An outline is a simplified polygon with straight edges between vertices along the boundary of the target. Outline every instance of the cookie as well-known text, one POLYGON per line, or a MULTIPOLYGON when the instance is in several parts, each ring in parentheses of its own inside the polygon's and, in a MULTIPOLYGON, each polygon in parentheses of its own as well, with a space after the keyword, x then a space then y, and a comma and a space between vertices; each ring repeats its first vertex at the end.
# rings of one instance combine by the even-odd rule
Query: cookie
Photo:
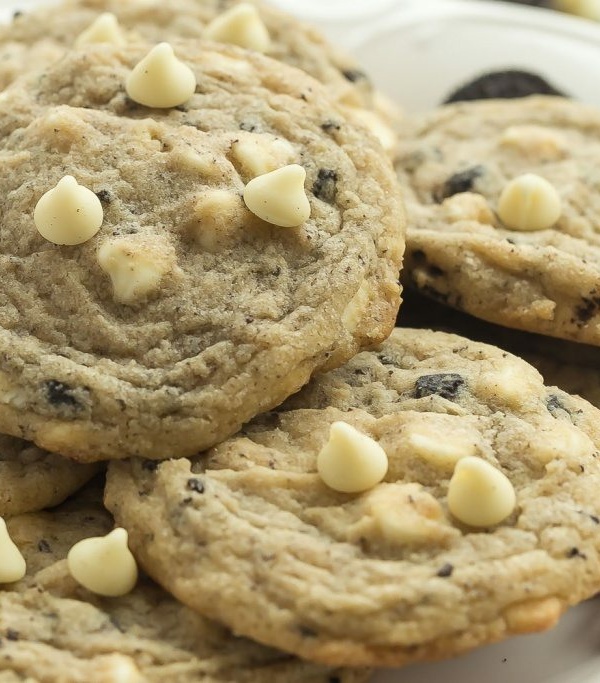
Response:
POLYGON ((28 578, 0 593, 0 680, 104 681, 129 680, 218 683, 259 682, 266 680, 300 683, 361 683, 368 678, 368 672, 357 670, 334 670, 312 664, 234 636, 224 628, 203 618, 177 602, 148 579, 142 578, 132 593, 120 598, 101 598, 78 586, 69 574, 64 558, 72 544, 85 537, 106 534, 112 527, 112 519, 95 499, 89 497, 50 513, 32 514, 14 518, 9 525, 13 538, 20 546, 28 562, 28 578))
POLYGON ((531 97, 519 100, 473 102, 450 105, 422 118, 400 147, 396 165, 400 179, 405 188, 410 217, 405 276, 412 286, 448 305, 500 325, 598 346, 600 342, 600 245, 596 205, 596 157, 600 149, 600 110, 560 98, 531 97))
POLYGON ((405 327, 420 327, 460 334, 474 340, 498 346, 521 357, 537 369, 544 378, 546 384, 559 387, 568 393, 580 395, 593 405, 600 408, 600 358, 597 348, 586 345, 501 327, 473 317, 429 299, 412 291, 408 291, 405 295, 403 305, 397 321, 398 325, 405 327))
POLYGON ((97 472, 97 466, 76 463, 60 456, 43 451, 30 443, 10 436, 0 435, 0 517, 8 517, 38 510, 57 505, 82 486, 97 472))
POLYGON ((0 158, 11 171, 0 180, 4 201, 0 211, 2 280, 0 311, 0 428, 74 459, 89 461, 139 455, 155 459, 191 455, 226 438, 254 415, 275 406, 306 383, 315 370, 340 365, 359 350, 385 338, 392 328, 399 303, 398 273, 403 252, 403 208, 393 169, 376 140, 344 119, 321 85, 301 72, 252 52, 215 44, 182 44, 178 49, 201 85, 185 106, 159 110, 137 105, 127 97, 124 84, 133 67, 147 54, 148 46, 76 50, 29 82, 6 90, 0 104, 0 158), (95 213, 101 207, 104 221, 96 235, 74 247, 51 243, 35 227, 37 203, 66 178, 62 192, 82 192, 95 213), (294 187, 271 191, 268 199, 275 207, 282 192, 284 213, 305 205, 311 216, 296 227, 278 227, 248 209, 247 188, 254 177, 284 168, 294 174, 294 187))
MULTIPOLYGON (((58 6, 46 7, 18 14, 10 25, 0 27, 0 89, 4 88, 20 74, 62 57, 67 49, 72 48, 78 37, 92 25, 102 13, 110 12, 117 18, 124 41, 161 42, 187 38, 197 40, 205 35, 207 26, 217 18, 242 3, 237 0, 179 0, 175 3, 167 3, 156 0, 125 2, 121 0, 67 0, 58 6)), ((332 47, 317 30, 292 16, 260 2, 253 2, 269 35, 269 39, 264 49, 269 56, 303 70, 328 86, 330 93, 341 102, 350 106, 372 108, 374 104, 374 92, 370 80, 351 57, 332 47)))
POLYGON ((444 101, 444 105, 455 102, 487 99, 506 99, 519 98, 534 95, 544 95, 567 96, 541 77, 531 72, 513 69, 496 71, 485 73, 462 85, 450 93, 444 101))
POLYGON ((104 502, 130 534, 131 549, 148 572, 182 602, 244 634, 318 662, 392 666, 451 656, 506 637, 551 628, 567 607, 592 595, 600 588, 599 411, 581 399, 544 385, 536 370, 508 352, 454 335, 423 330, 396 329, 388 341, 357 356, 340 369, 319 376, 276 411, 257 417, 238 434, 201 457, 153 464, 137 460, 110 463, 104 502), (340 421, 361 431, 387 453, 388 468, 383 481, 361 494, 343 493, 325 484, 317 470, 333 424, 340 421), (487 515, 488 497, 507 505, 498 521, 487 515), (493 482, 488 493, 475 494, 478 470, 493 482), (468 467, 473 477, 472 485, 457 475, 468 467), (461 506, 473 502, 475 517, 467 516, 461 506))

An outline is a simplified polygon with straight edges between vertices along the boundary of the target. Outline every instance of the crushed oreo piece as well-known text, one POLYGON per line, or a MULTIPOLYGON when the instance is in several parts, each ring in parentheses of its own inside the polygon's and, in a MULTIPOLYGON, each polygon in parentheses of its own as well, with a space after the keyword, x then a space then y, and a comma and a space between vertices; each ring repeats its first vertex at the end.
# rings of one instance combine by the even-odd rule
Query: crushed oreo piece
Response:
POLYGON ((62 382, 55 380, 49 380, 44 383, 44 387, 46 398, 50 404, 56 406, 79 407, 79 403, 73 394, 73 388, 62 382))
POLYGON ((468 192, 473 190, 475 182, 478 178, 484 174, 485 170, 483 166, 479 164, 455 173, 447 179, 439 190, 435 194, 436 201, 440 203, 445 199, 460 193, 468 192))
POLYGON ((95 193, 99 200, 103 203, 109 203, 112 201, 112 197, 111 193, 107 190, 103 189, 95 193))
POLYGON ((160 462, 156 461, 148 460, 144 460, 141 466, 143 470, 151 472, 155 472, 158 469, 160 462))
POLYGON ((6 636, 7 640, 12 641, 19 641, 20 637, 20 636, 19 632, 11 628, 7 628, 6 632, 6 636))
POLYGON ((540 76, 524 70, 500 70, 483 74, 456 89, 442 101, 444 105, 455 102, 489 99, 511 99, 525 97, 536 94, 541 95, 549 95, 567 97, 567 95, 553 86, 540 76))
POLYGON ((318 172, 318 176, 312 187, 313 194, 319 199, 328 203, 332 204, 335 200, 337 189, 337 185, 338 175, 336 171, 331 169, 325 169, 321 168, 318 172))
POLYGON ((190 478, 187 482, 187 489, 195 492, 202 495, 205 491, 205 487, 203 481, 199 479, 195 478, 190 478))
POLYGON ((600 294, 588 297, 582 297, 580 305, 576 309, 577 321, 583 324, 588 322, 600 312, 600 294))
POLYGON ((557 412, 562 411, 570 415, 570 411, 564 404, 561 400, 559 396, 552 394, 547 398, 546 403, 547 410, 555 417, 557 412))
POLYGON ((451 576, 454 570, 454 566, 450 563, 446 563, 437 571, 436 575, 442 578, 446 578, 451 576))
POLYGON ((449 400, 454 400, 457 396, 466 382, 463 377, 454 373, 445 373, 441 374, 425 375, 419 378, 415 384, 415 394, 416 398, 422 398, 432 395, 436 395, 449 400))

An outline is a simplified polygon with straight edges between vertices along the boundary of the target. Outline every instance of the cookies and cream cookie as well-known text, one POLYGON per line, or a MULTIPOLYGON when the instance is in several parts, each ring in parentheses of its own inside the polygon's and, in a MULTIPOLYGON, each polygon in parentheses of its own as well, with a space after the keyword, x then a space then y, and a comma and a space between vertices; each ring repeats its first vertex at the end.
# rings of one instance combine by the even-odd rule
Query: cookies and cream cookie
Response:
POLYGON ((316 29, 287 14, 259 1, 243 2, 236 0, 183 0, 167 3, 157 0, 67 0, 59 4, 19 13, 9 25, 0 27, 0 91, 21 74, 61 58, 67 49, 93 43, 123 44, 138 41, 160 42, 181 39, 208 39, 253 49, 305 71, 326 85, 331 96, 351 109, 368 110, 366 115, 357 110, 357 118, 365 117, 365 123, 380 130, 383 138, 389 138, 390 148, 394 142, 393 124, 398 115, 374 92, 370 79, 351 57, 329 44, 316 29))
POLYGON ((453 335, 422 330, 397 330, 379 347, 359 354, 343 367, 318 377, 279 409, 255 418, 237 435, 197 458, 155 463, 135 460, 110 463, 105 502, 128 533, 132 550, 144 569, 184 603, 250 637, 317 661, 391 666, 451 656, 510 635, 544 630, 553 626, 566 608, 594 594, 600 586, 599 411, 581 399, 545 385, 536 369, 505 351, 453 335))
POLYGON ((11 171, 0 179, 3 202, 0 212, 0 264, 3 274, 0 302, 0 428, 82 462, 139 455, 154 458, 191 455, 226 438, 257 413, 272 408, 301 387, 316 370, 335 366, 390 334, 399 302, 398 272, 403 252, 403 210, 393 169, 375 139, 345 119, 322 86, 302 72, 258 54, 230 46, 188 43, 175 46, 84 47, 37 75, 6 90, 0 99, 0 161, 11 171), (149 107, 131 100, 156 91, 156 79, 167 73, 168 101, 149 107), (173 107, 173 97, 188 89, 190 73, 198 84, 195 93, 181 106, 173 107), (183 80, 174 90, 172 75, 183 80), (135 70, 145 59, 148 68, 135 70))
POLYGON ((97 472, 97 467, 90 464, 81 464, 43 450, 31 443, 10 436, 0 435, 0 517, 8 517, 38 510, 57 505, 82 486, 97 472))
POLYGON ((469 314, 506 326, 600 346, 600 230, 596 192, 598 180, 597 159, 600 149, 600 110, 561 98, 532 97, 527 99, 462 103, 443 107, 419 119, 399 148, 396 164, 401 183, 405 186, 410 217, 405 278, 419 290, 469 314))
POLYGON ((75 683, 81 681, 115 682, 166 681, 177 683, 261 683, 267 679, 280 683, 363 683, 368 677, 368 671, 321 667, 232 635, 227 629, 200 616, 177 602, 147 578, 142 577, 135 588, 124 597, 102 598, 81 587, 71 575, 65 558, 73 544, 88 537, 106 534, 112 529, 113 519, 87 491, 85 496, 51 512, 18 516, 8 522, 12 537, 27 561, 27 576, 20 583, 0 588, 0 680, 42 680, 75 683))

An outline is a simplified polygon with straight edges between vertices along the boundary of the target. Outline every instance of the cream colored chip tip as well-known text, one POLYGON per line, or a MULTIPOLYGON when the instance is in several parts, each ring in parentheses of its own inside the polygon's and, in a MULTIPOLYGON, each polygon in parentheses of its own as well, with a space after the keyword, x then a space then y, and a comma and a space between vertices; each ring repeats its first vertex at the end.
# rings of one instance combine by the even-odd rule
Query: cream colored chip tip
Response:
POLYGON ((142 241, 129 237, 122 237, 108 240, 101 245, 98 251, 98 262, 103 271, 111 278, 114 297, 117 302, 124 304, 134 304, 159 291, 163 277, 174 269, 176 265, 176 257, 172 246, 164 243, 158 239, 151 241, 142 241))
POLYGON ((128 547, 128 535, 126 530, 122 528, 117 528, 104 537, 94 537, 85 539, 75 544, 68 553, 67 560, 69 570, 74 579, 84 587, 94 593, 108 597, 118 597, 127 594, 135 587, 138 576, 138 571, 136 561, 128 547))
POLYGON ((117 46, 124 45, 126 41, 116 16, 109 12, 99 15, 93 23, 79 35, 75 42, 75 46, 79 47, 90 44, 97 44, 102 43, 111 44, 117 46))
POLYGON ((73 176, 64 176, 56 186, 41 197, 36 206, 34 213, 34 222, 41 235, 47 240, 55 244, 72 246, 81 244, 86 242, 96 235, 102 225, 104 218, 102 204, 94 192, 79 184, 73 176))
POLYGON ((330 488, 340 492, 349 493, 359 493, 373 488, 384 479, 388 469, 388 461, 387 454, 378 443, 349 424, 342 422, 334 422, 330 428, 329 440, 319 453, 317 460, 317 470, 324 483, 330 488))
POLYGON ((169 43, 161 43, 153 48, 134 68, 128 77, 126 83, 126 90, 129 97, 136 102, 145 106, 156 108, 172 108, 183 104, 191 98, 195 91, 197 83, 195 75, 191 68, 177 58, 172 47, 169 43))
POLYGON ((557 222, 561 215, 561 200, 557 190, 548 180, 532 173, 517 176, 507 184, 501 193, 498 204, 498 214, 502 222, 511 229, 525 231, 532 231, 548 229, 557 222))
POLYGON ((4 519, 0 516, 0 584, 12 583, 20 580, 26 575, 26 561, 10 536, 4 519))
POLYGON ((514 511, 516 504, 516 495, 513 485, 503 472, 499 470, 481 458, 470 456, 458 461, 449 484, 448 495, 448 507, 452 515, 458 520, 469 526, 478 527, 487 527, 497 525, 507 518, 514 511))
POLYGON ((244 191, 244 201, 249 210, 262 220, 280 227, 298 227, 310 218, 311 208, 304 186, 306 178, 306 170, 298 164, 292 164, 271 172, 256 177, 247 184, 244 191))
POLYGON ((248 49, 265 53, 270 49, 271 41, 269 33, 256 7, 248 3, 240 3, 214 19, 206 28, 204 32, 204 38, 218 42, 233 44, 248 49))

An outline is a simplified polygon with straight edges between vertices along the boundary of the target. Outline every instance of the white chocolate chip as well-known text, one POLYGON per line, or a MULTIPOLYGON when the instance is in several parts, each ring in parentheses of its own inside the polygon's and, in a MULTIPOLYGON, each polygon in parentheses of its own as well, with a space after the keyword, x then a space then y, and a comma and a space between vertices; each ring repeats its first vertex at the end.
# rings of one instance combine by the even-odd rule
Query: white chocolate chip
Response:
POLYGON ((248 209, 258 217, 267 222, 282 227, 297 227, 310 218, 311 209, 304 187, 306 172, 302 165, 292 164, 255 178, 248 183, 244 191, 244 200, 248 209))
POLYGON ((384 150, 388 153, 393 152, 398 142, 398 136, 394 131, 383 119, 377 112, 367 110, 361 107, 355 108, 346 108, 345 112, 351 120, 367 129, 377 138, 384 150))
POLYGON ((317 460, 317 469, 321 478, 327 486, 337 491, 348 493, 358 493, 370 489, 383 480, 388 468, 388 459, 386 453, 377 442, 345 422, 335 422, 331 425, 329 440, 319 453, 317 460))
POLYGON ((473 221, 485 225, 494 225, 494 214, 484 196, 476 193, 468 192, 455 194, 442 202, 442 207, 445 216, 450 222, 454 223, 460 221, 473 221))
POLYGON ((102 657, 95 658, 94 671, 94 683, 142 683, 146 680, 133 660, 128 656, 117 654, 113 654, 102 657))
POLYGON ((98 264, 111 277, 115 300, 124 304, 132 304, 154 293, 159 289, 161 281, 166 274, 176 267, 176 257, 173 247, 167 242, 155 238, 151 240, 142 240, 133 236, 109 240, 103 243, 98 251, 98 264))
POLYGON ((535 174, 529 173, 517 177, 508 183, 502 191, 498 204, 498 214, 503 223, 509 228, 524 231, 532 231, 548 229, 559 219, 562 211, 560 197, 555 187, 545 179, 535 174))
POLYGON ((79 47, 90 44, 105 43, 117 46, 124 45, 126 41, 116 16, 109 12, 99 15, 91 25, 79 35, 75 42, 75 46, 79 47))
POLYGON ((346 307, 343 313, 342 320, 343 325, 349 332, 354 333, 364 319, 372 302, 372 288, 369 282, 363 282, 357 292, 346 307))
POLYGON ((535 437, 531 439, 528 450, 541 464, 547 464, 555 459, 593 457, 595 446, 591 439, 583 432, 570 423, 555 421, 551 427, 547 427, 542 430, 536 430, 535 437))
POLYGON ((4 519, 0 516, 0 584, 11 583, 21 580, 26 575, 26 563, 24 558, 10 536, 4 519))
POLYGON ((204 38, 213 41, 231 44, 264 53, 269 50, 271 43, 269 33, 256 8, 248 3, 240 3, 214 19, 206 28, 204 32, 204 38))
POLYGON ((410 544, 430 545, 436 543, 444 543, 461 534, 449 523, 439 502, 420 485, 415 483, 403 484, 380 484, 362 497, 359 520, 347 528, 347 537, 352 543, 361 538, 374 538, 399 546, 410 544))
POLYGON ((520 408, 527 402, 532 394, 531 388, 539 383, 539 374, 531 367, 523 363, 516 364, 506 363, 494 370, 482 372, 476 381, 480 391, 486 391, 494 395, 498 400, 507 404, 513 408, 520 408))
POLYGON ((136 102, 145 106, 156 108, 169 108, 181 105, 188 101, 194 93, 197 85, 195 74, 190 68, 176 57, 172 46, 168 43, 161 43, 153 48, 143 60, 138 63, 128 77, 126 83, 126 91, 130 98, 136 102))
POLYGON ((504 147, 511 148, 523 155, 550 160, 555 160, 563 158, 568 150, 568 144, 564 136, 554 130, 542 126, 530 125, 520 125, 518 126, 511 126, 504 131, 500 139, 500 144, 504 147))
POLYGON ((206 190, 199 195, 194 210, 194 219, 188 226, 188 231, 203 251, 215 253, 229 248, 238 241, 243 232, 244 219, 249 215, 239 195, 228 190, 215 188, 206 190))
POLYGON ((407 435, 408 447, 415 454, 438 468, 452 469, 461 458, 475 455, 477 451, 477 435, 460 432, 456 433, 445 433, 440 436, 433 436, 431 431, 426 431, 426 425, 422 425, 421 429, 414 427, 407 428, 407 435))
POLYGON ((289 142, 283 139, 268 135, 249 134, 240 134, 232 144, 231 150, 235 159, 241 167, 242 173, 248 177, 253 178, 273 171, 292 162, 296 156, 295 150, 289 142))
POLYGON ((473 457, 466 457, 457 463, 448 487, 448 508, 454 517, 465 524, 475 527, 487 527, 499 524, 514 511, 516 504, 516 495, 513 485, 503 472, 499 470, 481 458, 473 457))
POLYGON ((122 596, 130 592, 135 587, 138 576, 137 564, 128 547, 128 535, 126 530, 122 528, 117 528, 104 537, 94 537, 85 539, 75 544, 68 553, 67 560, 69 570, 74 579, 91 592, 108 597, 115 597, 122 596))
POLYGON ((104 218, 102 205, 95 193, 83 186, 79 185, 73 176, 65 176, 56 186, 41 197, 36 206, 34 213, 35 225, 42 236, 49 241, 58 245, 78 245, 86 242, 96 235, 102 225, 104 218))

